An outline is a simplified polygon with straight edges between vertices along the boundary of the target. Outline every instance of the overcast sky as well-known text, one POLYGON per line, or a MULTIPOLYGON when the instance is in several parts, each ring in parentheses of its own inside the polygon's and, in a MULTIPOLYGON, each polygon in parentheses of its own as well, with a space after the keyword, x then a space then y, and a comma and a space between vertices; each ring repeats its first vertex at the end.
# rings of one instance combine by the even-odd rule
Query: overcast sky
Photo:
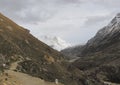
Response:
POLYGON ((18 24, 30 30, 32 34, 39 38, 39 40, 41 35, 58 36, 65 40, 66 41, 74 45, 77 44, 79 44, 87 42, 87 40, 94 36, 97 31, 109 23, 112 18, 118 13, 120 12, 120 0, 0 0, 0 12, 7 16, 8 17, 13 20, 18 24))

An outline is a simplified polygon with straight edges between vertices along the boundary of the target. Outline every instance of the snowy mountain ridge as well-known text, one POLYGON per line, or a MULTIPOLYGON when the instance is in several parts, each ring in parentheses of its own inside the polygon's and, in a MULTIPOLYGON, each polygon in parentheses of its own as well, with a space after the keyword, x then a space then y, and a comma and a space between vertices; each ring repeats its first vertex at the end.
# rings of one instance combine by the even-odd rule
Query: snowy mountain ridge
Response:
POLYGON ((112 20, 108 25, 101 29, 97 32, 96 36, 89 40, 88 43, 88 44, 92 43, 91 44, 95 42, 95 41, 98 42, 107 36, 111 36, 116 32, 120 30, 119 26, 120 28, 120 13, 118 13, 112 20))
POLYGON ((41 41, 42 41, 54 49, 58 50, 59 51, 66 48, 71 46, 72 45, 63 40, 59 37, 53 36, 54 37, 50 36, 42 36, 40 37, 41 41))
POLYGON ((103 50, 106 46, 110 45, 113 41, 117 42, 118 39, 120 39, 119 37, 120 31, 120 13, 118 13, 111 21, 108 25, 105 26, 97 32, 95 36, 89 40, 88 41, 85 45, 81 46, 78 46, 62 50, 62 53, 67 54, 65 55, 72 56, 70 55, 75 56, 73 55, 80 57, 87 54, 88 53, 97 52, 95 51, 103 50), (109 42, 110 44, 108 44, 109 42))

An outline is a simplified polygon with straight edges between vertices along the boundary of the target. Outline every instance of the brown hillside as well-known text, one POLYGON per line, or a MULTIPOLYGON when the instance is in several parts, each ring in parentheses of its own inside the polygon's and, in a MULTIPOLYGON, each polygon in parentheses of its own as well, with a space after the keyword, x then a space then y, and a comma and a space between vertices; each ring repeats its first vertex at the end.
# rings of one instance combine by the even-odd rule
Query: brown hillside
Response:
POLYGON ((66 85, 86 85, 87 82, 87 85, 100 85, 99 82, 95 81, 94 83, 94 79, 90 79, 81 71, 74 67, 69 65, 69 63, 64 60, 64 56, 62 54, 55 50, 51 48, 33 36, 29 33, 29 30, 23 28, 12 21, 1 14, 0 15, 0 71, 2 71, 5 69, 10 69, 12 63, 17 62, 18 62, 17 68, 12 70, 22 72, 26 74, 30 74, 31 76, 38 77, 44 80, 52 82, 54 82, 56 78, 57 79, 62 83, 66 85))

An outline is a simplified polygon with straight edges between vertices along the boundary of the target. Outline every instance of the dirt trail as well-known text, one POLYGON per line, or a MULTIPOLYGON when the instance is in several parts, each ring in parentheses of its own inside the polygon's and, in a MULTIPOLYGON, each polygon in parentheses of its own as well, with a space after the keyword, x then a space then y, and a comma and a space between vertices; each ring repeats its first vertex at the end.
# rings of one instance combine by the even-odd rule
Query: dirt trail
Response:
POLYGON ((13 71, 14 70, 16 69, 18 64, 20 61, 12 63, 9 70, 13 71))
POLYGON ((0 78, 4 79, 1 81, 4 82, 0 84, 1 85, 64 85, 62 84, 56 84, 53 82, 47 82, 43 80, 42 80, 39 78, 33 77, 29 75, 23 73, 12 71, 17 67, 17 63, 19 62, 16 62, 11 65, 10 70, 6 70, 5 73, 9 74, 6 76, 7 75, 2 75, 4 76, 0 78))
POLYGON ((45 81, 38 78, 33 77, 26 74, 21 73, 12 71, 10 71, 9 69, 8 74, 11 74, 9 75, 15 78, 17 78, 17 79, 21 85, 48 85, 48 84, 49 83, 49 85, 54 85, 56 84, 52 83, 46 82, 45 81))

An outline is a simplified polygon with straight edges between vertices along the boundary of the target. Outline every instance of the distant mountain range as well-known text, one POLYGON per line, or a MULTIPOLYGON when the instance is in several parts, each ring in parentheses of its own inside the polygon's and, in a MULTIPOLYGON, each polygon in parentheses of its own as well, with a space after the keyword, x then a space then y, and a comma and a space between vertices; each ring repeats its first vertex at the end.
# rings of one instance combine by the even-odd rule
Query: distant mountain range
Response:
POLYGON ((41 36, 40 39, 42 41, 54 49, 59 50, 57 51, 61 51, 63 49, 67 48, 71 46, 72 45, 63 40, 59 37, 53 36, 54 37, 50 36, 44 35, 46 36, 41 36))
POLYGON ((61 54, 62 52, 65 56, 66 54, 66 58, 67 57, 70 59, 74 59, 75 57, 75 59, 80 56, 78 55, 80 54, 82 50, 84 45, 76 45, 78 46, 69 47, 65 49, 61 50, 61 54))

